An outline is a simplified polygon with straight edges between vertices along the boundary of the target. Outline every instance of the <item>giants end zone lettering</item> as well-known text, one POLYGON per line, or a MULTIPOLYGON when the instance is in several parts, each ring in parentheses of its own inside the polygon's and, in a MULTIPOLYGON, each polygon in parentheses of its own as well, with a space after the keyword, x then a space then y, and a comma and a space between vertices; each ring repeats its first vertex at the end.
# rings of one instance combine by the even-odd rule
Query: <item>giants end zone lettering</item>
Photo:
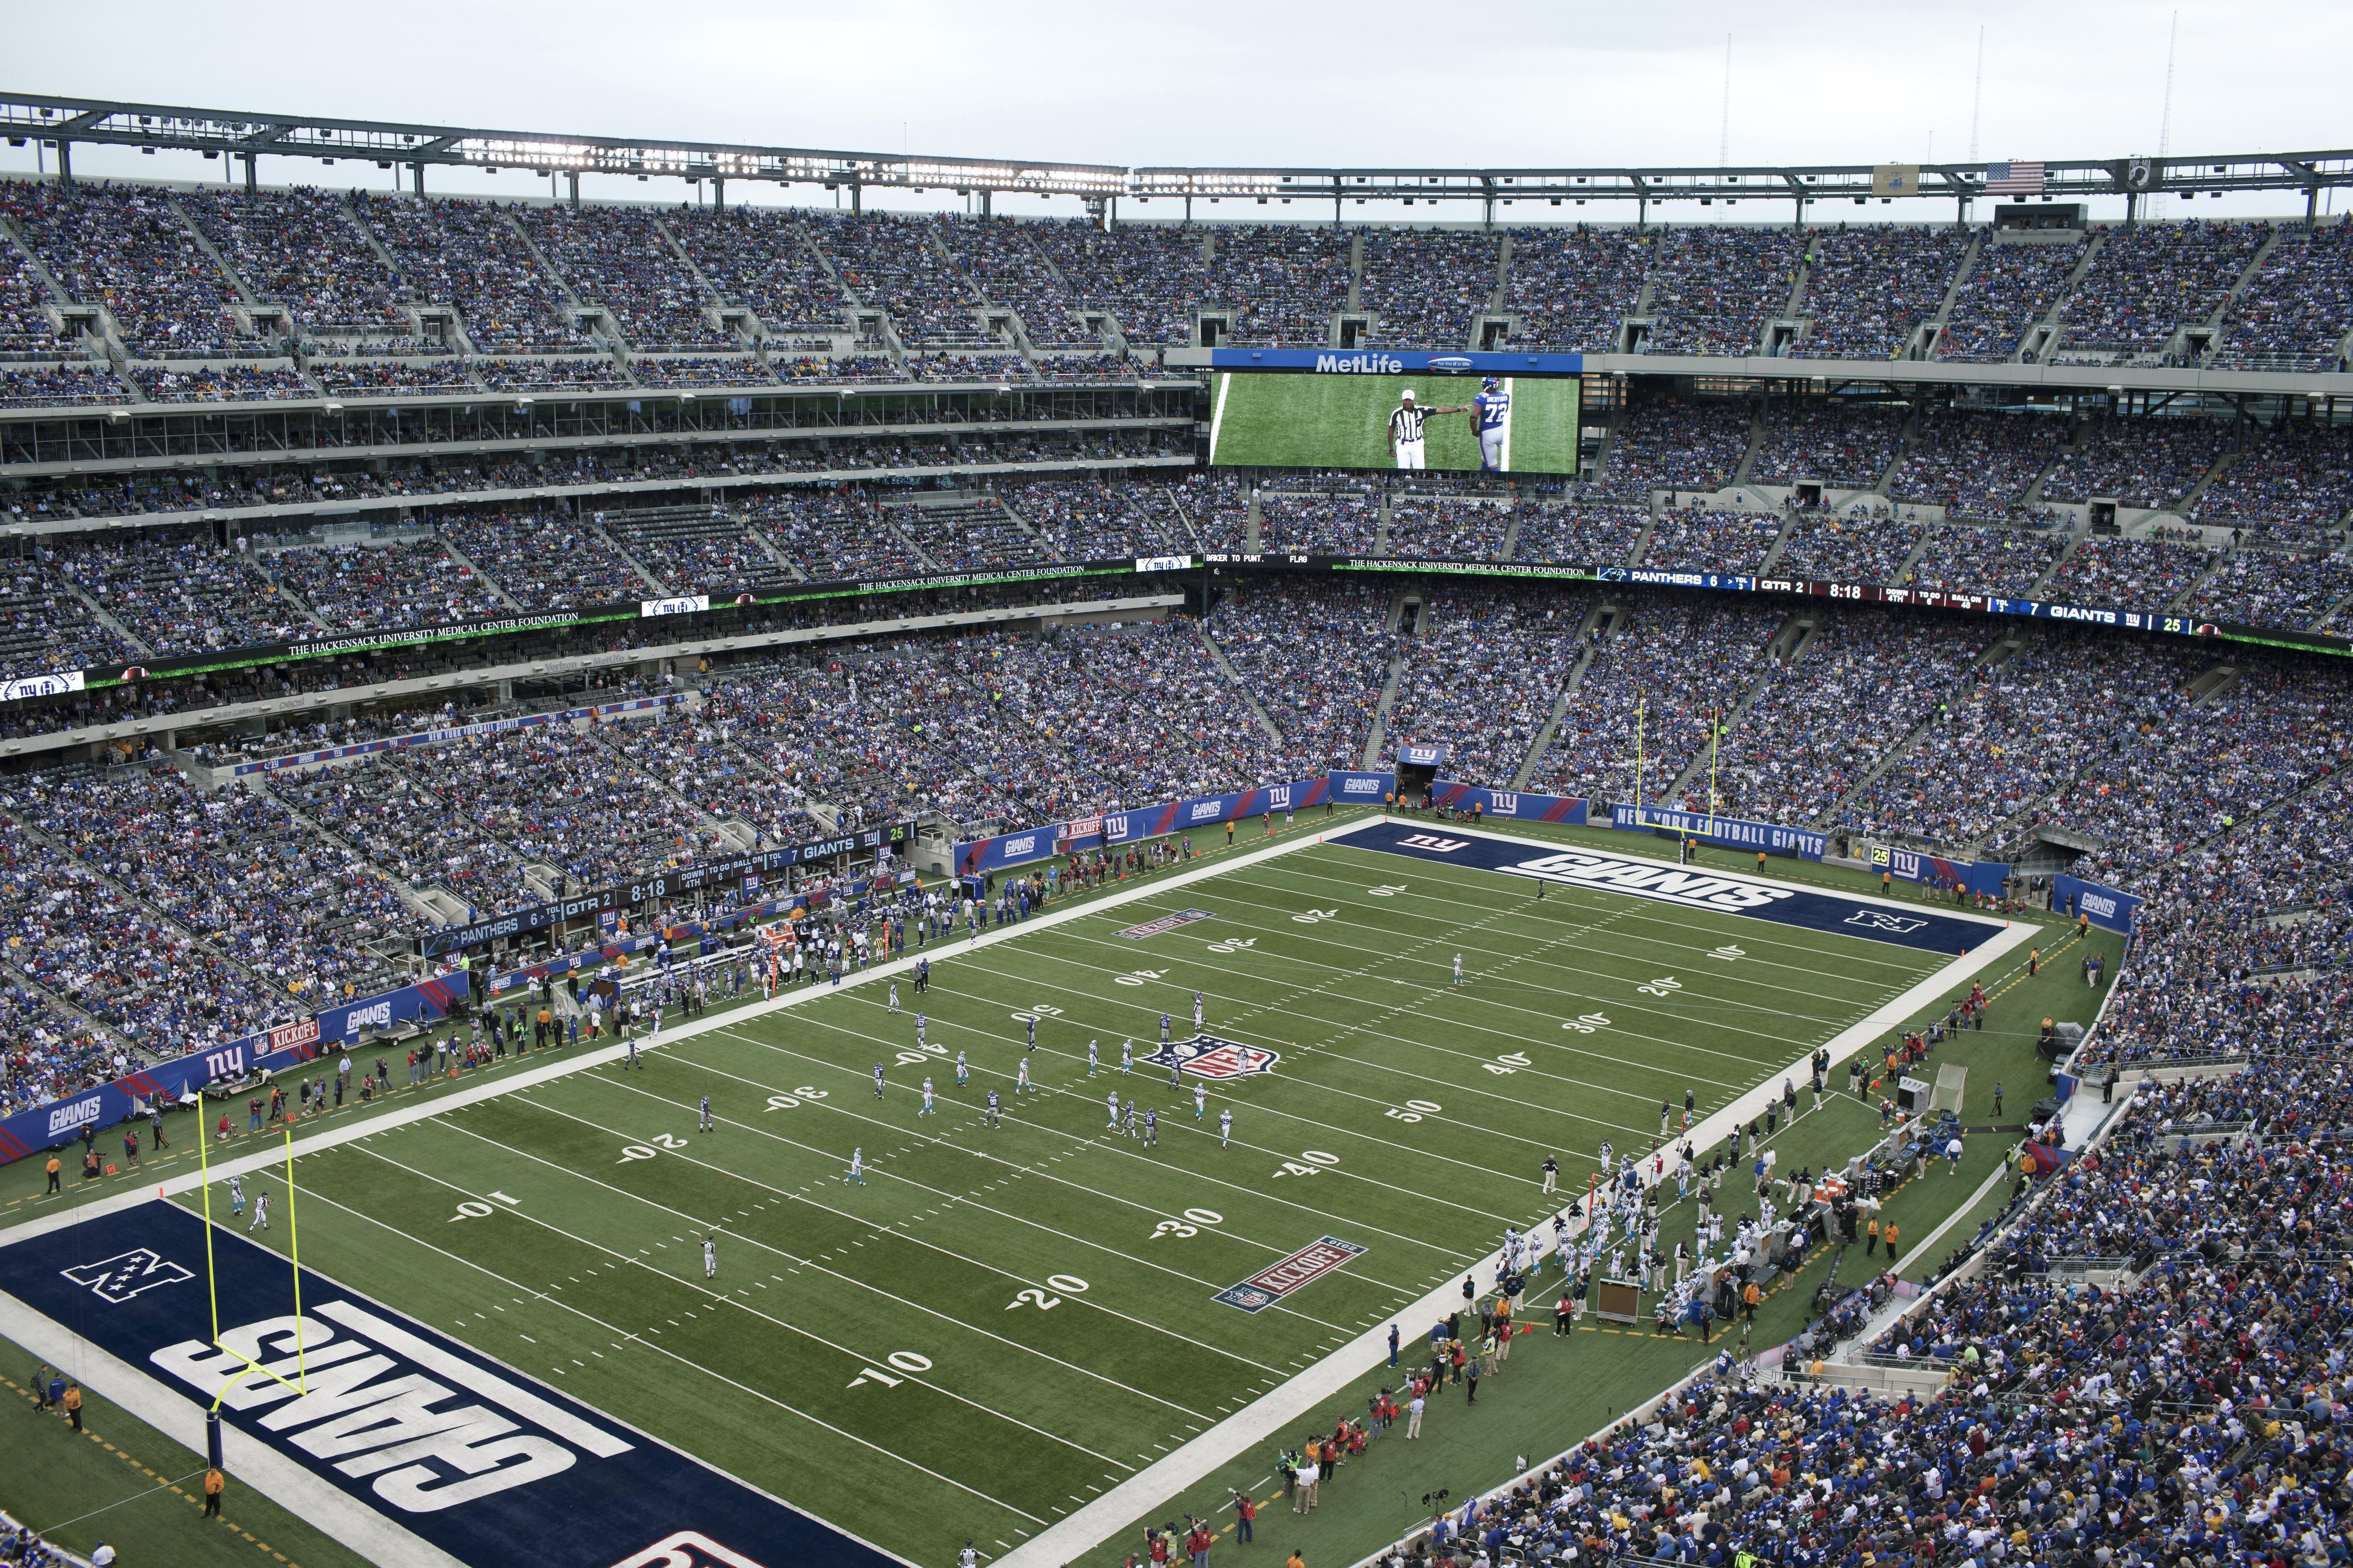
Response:
POLYGON ((760 1563, 730 1550, 694 1531, 681 1531, 615 1563, 612 1568, 765 1568, 760 1563))
POLYGON ((1254 1313, 1336 1269, 1367 1250, 1362 1247, 1327 1236, 1212 1298, 1216 1300, 1254 1313))

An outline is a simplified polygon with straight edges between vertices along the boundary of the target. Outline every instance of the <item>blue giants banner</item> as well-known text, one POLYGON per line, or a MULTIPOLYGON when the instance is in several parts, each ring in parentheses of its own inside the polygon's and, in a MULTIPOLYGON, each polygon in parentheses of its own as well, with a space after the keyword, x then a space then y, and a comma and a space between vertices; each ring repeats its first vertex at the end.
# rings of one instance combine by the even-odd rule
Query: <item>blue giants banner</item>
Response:
POLYGON ((1222 348, 1210 351, 1210 363, 1216 370, 1292 370, 1330 374, 1394 375, 1409 374, 1525 375, 1581 374, 1583 357, 1581 353, 1475 353, 1222 348))
POLYGON ((1331 798, 1338 805, 1381 805, 1394 794, 1396 786, 1395 773, 1383 772, 1335 772, 1328 776, 1331 798))
POLYGON ((1667 862, 1519 842, 1443 823, 1426 826, 1377 820, 1343 829, 1335 838, 1351 847, 1577 888, 1651 900, 1714 914, 1738 916, 1951 956, 1966 953, 2002 932, 2007 921, 1933 911, 1921 907, 1791 887, 1736 873, 1679 867, 1667 862))
POLYGON ((1828 847, 1826 835, 1810 830, 1663 807, 1612 804, 1610 827, 1626 831, 1664 831, 1713 846, 1787 855, 1820 861, 1828 847))
POLYGON ((1895 847, 1883 846, 1873 850, 1872 864, 1898 879, 1946 889, 1960 889, 1971 893, 1999 898, 2013 868, 2007 862, 1957 860, 1895 847))
MULTIPOLYGON (((135 1406, 142 1395, 184 1401, 179 1425, 187 1432, 217 1396, 224 1422, 364 1518, 374 1514, 404 1544, 396 1560, 426 1560, 428 1547, 480 1568, 663 1568, 725 1564, 739 1568, 890 1568, 894 1560, 517 1370, 306 1268, 297 1279, 284 1258, 225 1227, 212 1233, 220 1346, 214 1344, 206 1226, 179 1205, 154 1200, 109 1216, 102 1224, 63 1226, 0 1248, 8 1293, 55 1324, 70 1328, 112 1357, 86 1373, 100 1392, 135 1406), (243 1355, 259 1360, 275 1377, 244 1377, 243 1355)), ((495 1243, 470 1249, 499 1267, 495 1243)), ((523 1224, 492 1215, 468 1226, 523 1224)))
POLYGON ((1441 779, 1432 785, 1436 805, 1460 811, 1477 811, 1483 818, 1586 826, 1588 802, 1578 798, 1560 797, 1514 791, 1497 791, 1441 779))
POLYGON ((1419 744, 1407 743, 1398 745, 1396 761, 1401 766, 1436 767, 1442 763, 1448 750, 1446 744, 1419 744))
POLYGON ((2063 914, 2081 914, 2103 928, 2128 934, 2133 931, 2137 910, 2145 900, 2063 873, 2055 878, 2052 887, 2052 909, 2063 914))

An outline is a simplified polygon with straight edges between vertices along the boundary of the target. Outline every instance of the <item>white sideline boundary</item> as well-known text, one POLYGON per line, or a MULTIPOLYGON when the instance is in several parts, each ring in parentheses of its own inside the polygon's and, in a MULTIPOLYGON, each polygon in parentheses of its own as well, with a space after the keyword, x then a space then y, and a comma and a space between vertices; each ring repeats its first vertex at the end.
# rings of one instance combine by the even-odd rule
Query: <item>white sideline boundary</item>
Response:
MULTIPOLYGON (((1266 1442, 1388 1359, 1387 1322, 1366 1332, 997 1560, 991 1568, 1061 1568, 1139 1518, 1150 1516, 1233 1459, 1266 1442)), ((1857 1055, 1876 1038, 1948 993, 1955 981, 2034 939, 2040 928, 1964 914, 1958 917, 1987 925, 1994 934, 1970 952, 1958 956, 1833 1037, 1828 1045, 1833 1068, 1857 1055)), ((1778 1078, 1808 1070, 1811 1049, 1780 1074, 1767 1074, 1756 1089, 1695 1124, 1692 1137, 1702 1148, 1723 1138, 1734 1125, 1761 1114, 1767 1100, 1779 1099, 1778 1078)), ((1441 1319, 1460 1300, 1460 1285, 1451 1278, 1393 1317, 1409 1344, 1428 1331, 1408 1327, 1441 1319)), ((1554 853, 1561 844, 1447 824, 1445 834, 1504 840, 1554 853)), ((1737 873, 1723 873, 1743 881, 1817 893, 1822 889, 1737 873)), ((1349 834, 1390 817, 1385 815, 1356 823, 1325 837, 1344 845, 1349 834)), ((1501 1247, 1481 1258, 1474 1271, 1492 1275, 1501 1261, 1501 1247)), ((1888 908, 1909 908, 1899 901, 1857 893, 1857 902, 1888 908)), ((1619 858, 1670 864, 1653 857, 1612 850, 1619 858)))
MULTIPOLYGON (((1328 1400, 1387 1357, 1387 1324, 1366 1332, 997 1560, 992 1568, 1060 1568, 1328 1400)), ((845 977, 840 986, 809 985, 665 1032, 649 1051, 800 1005, 849 987, 886 983, 933 955, 945 962, 1027 934, 1166 895, 1200 881, 1345 838, 1391 816, 1375 812, 1320 834, 1299 829, 1295 837, 1150 880, 963 942, 955 937, 845 977)), ((401 1568, 466 1568, 460 1563, 225 1423, 226 1455, 233 1468, 279 1504, 324 1525, 375 1562, 401 1568)), ((5 1293, 0 1293, 0 1331, 53 1363, 81 1367, 82 1383, 200 1454, 204 1450, 203 1414, 183 1396, 5 1293)), ((619 1060, 628 1047, 617 1041, 459 1089, 426 1103, 295 1139, 297 1159, 619 1060)), ((1829 1042, 1833 1068, 1947 991, 1955 980, 2031 942, 2040 928, 2008 923, 1972 952, 1954 959, 1829 1042)), ((206 1173, 201 1165, 163 1181, 0 1229, 0 1247, 201 1187, 206 1173)), ((1778 1074, 1768 1074, 1755 1089, 1695 1125, 1694 1137, 1712 1142, 1778 1096, 1778 1074)), ((211 1168, 215 1181, 283 1166, 283 1142, 278 1148, 219 1162, 211 1168)), ((1441 1317, 1460 1290, 1452 1277, 1395 1317, 1399 1323, 1441 1317)), ((1451 825, 1445 830, 1556 851, 1560 843, 1451 825)), ((1743 881, 1814 892, 1820 889, 1727 872, 1743 881)), ((1906 904, 1857 892, 1857 902, 1901 910, 1906 904)), ((1620 858, 1668 865, 1662 858, 1612 849, 1620 858)), ((1475 1269, 1492 1274, 1501 1250, 1481 1258, 1475 1269)), ((2000 922, 1960 914, 1992 928, 2000 922)))

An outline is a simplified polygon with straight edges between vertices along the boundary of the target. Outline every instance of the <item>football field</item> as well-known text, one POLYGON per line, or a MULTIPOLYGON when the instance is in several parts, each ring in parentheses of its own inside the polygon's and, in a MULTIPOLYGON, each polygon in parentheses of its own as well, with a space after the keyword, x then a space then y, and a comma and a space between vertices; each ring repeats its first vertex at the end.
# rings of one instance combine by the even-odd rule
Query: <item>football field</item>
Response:
MULTIPOLYGON (((1824 1045, 1844 1059, 2025 937, 2024 929, 1723 871, 1703 877, 1626 853, 1562 858, 1557 844, 1372 819, 1043 916, 983 940, 934 942, 927 994, 899 965, 716 1016, 638 1057, 560 1055, 521 1079, 322 1141, 295 1164, 306 1314, 459 1380, 568 1454, 592 1500, 617 1485, 600 1467, 675 1449, 670 1471, 637 1470, 636 1516, 730 1517, 699 1500, 706 1485, 781 1501, 833 1529, 795 1556, 849 1561, 870 1546, 914 1563, 947 1565, 968 1537, 992 1563, 1116 1562, 1134 1527, 1375 1367, 1392 1321, 1415 1342, 1470 1273, 1487 1290, 1504 1229, 1545 1223, 1595 1173, 1601 1145, 1642 1156, 1692 1095, 1703 1158, 1824 1045), (1543 1190, 1546 1157, 1558 1159, 1564 1193, 1543 1190)), ((334 1444, 294 1436, 314 1475, 396 1501, 394 1437, 348 1414, 349 1384, 255 1405, 239 1419, 261 1434, 343 1424, 334 1444)), ((140 1280, 125 1283, 117 1236, 94 1224, 43 1239, 94 1261, 71 1281, 206 1330, 195 1280, 144 1283, 185 1247, 185 1231, 153 1230, 140 1280)), ((284 1221, 253 1233, 249 1208, 214 1246, 242 1283, 220 1326, 291 1312, 284 1221)), ((438 1511, 410 1506, 436 1484, 411 1481, 403 1529, 527 1523, 531 1479, 500 1490, 502 1458, 438 1511)), ((547 1563, 616 1563, 645 1542, 611 1538, 589 1501, 532 1546, 547 1563)), ((332 1346, 293 1344, 290 1319, 242 1342, 287 1377, 333 1378, 332 1346)), ((207 1194, 185 1183, 149 1215, 191 1230, 207 1194)), ((287 1199, 280 1173, 243 1161, 243 1194, 287 1199)), ((1855 1108, 1851 1145, 1859 1152, 1877 1119, 1855 1108)), ((217 1223, 231 1202, 217 1171, 208 1196, 217 1223)), ((433 1536, 457 1561, 479 1560, 456 1536, 433 1536)), ((192 1359, 152 1359, 193 1383, 192 1359)))
MULTIPOLYGON (((1482 384, 1478 376, 1219 373, 1212 389, 1211 464, 1260 466, 1394 468, 1388 443, 1388 418, 1409 386, 1424 409, 1469 405, 1482 384)), ((1511 396, 1506 465, 1510 471, 1574 474, 1577 457, 1578 382, 1573 377, 1505 377, 1511 396)), ((1434 415, 1425 422, 1427 468, 1478 471, 1482 465, 1473 415, 1434 415)))

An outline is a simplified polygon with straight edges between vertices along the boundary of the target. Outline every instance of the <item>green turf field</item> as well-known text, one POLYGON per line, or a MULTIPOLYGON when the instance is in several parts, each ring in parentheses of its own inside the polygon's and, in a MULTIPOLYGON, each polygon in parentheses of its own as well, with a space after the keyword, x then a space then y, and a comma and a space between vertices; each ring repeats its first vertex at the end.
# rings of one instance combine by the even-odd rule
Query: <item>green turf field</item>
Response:
MULTIPOLYGON (((1393 468, 1387 436, 1388 419, 1409 386, 1425 409, 1467 405, 1481 387, 1478 376, 1219 373, 1213 387, 1211 463, 1217 465, 1393 468)), ((1574 474, 1577 466, 1578 383, 1573 378, 1504 378, 1513 397, 1507 465, 1512 471, 1574 474)), ((1426 464, 1430 469, 1479 470, 1482 459, 1472 415, 1434 416, 1426 423, 1426 464)))
MULTIPOLYGON (((1427 1328, 1411 1307, 1555 1206, 1538 1179, 1547 1152, 1579 1189, 1602 1140, 1641 1152, 1656 1138, 1661 1103, 1694 1090, 1703 1118, 1938 970, 1934 954, 1587 890, 1556 889, 1540 904, 1514 879, 1302 838, 1296 851, 1208 873, 958 955, 936 946, 933 993, 892 1014, 877 978, 754 1017, 728 1019, 646 1056, 641 1070, 605 1065, 322 1148, 300 1162, 302 1261, 916 1563, 946 1563, 967 1535, 1001 1557, 1331 1355, 1395 1319, 1410 1342, 1427 1328), (1212 1033, 1281 1053, 1272 1071, 1209 1087, 1206 1122, 1160 1070, 1119 1071, 1121 1040, 1153 1048, 1164 1010, 1185 1039, 1198 989, 1212 1033), (1212 1297, 1326 1235, 1366 1249, 1338 1270, 1253 1314, 1212 1297), (1106 1132, 1103 1095, 1113 1089, 1162 1112, 1158 1146, 1106 1132), (1134 941, 1119 931, 1187 909, 1213 917, 1134 941), (1035 1016, 1034 1094, 1015 1095, 1015 1072, 1035 1016), (706 1282, 696 1237, 716 1227, 721 1276, 706 1282), (916 1115, 926 1073, 939 1089, 940 1115, 916 1115), (1003 1125, 983 1124, 987 1089, 1004 1096, 1003 1125), (864 1185, 843 1180, 853 1147, 868 1164, 864 1185), (928 1054, 913 1048, 916 1007, 926 1013, 928 1054), (971 1087, 955 1086, 956 1051, 968 1053, 971 1087), (1448 984, 1458 950, 1472 984, 1448 984)), ((1508 1429, 1438 1416, 1408 1476, 1445 1465, 1457 1486, 1494 1483, 1516 1445, 1572 1441, 1688 1366, 1697 1347, 1590 1329, 1570 1356, 1535 1341, 1480 1404, 1550 1385, 1508 1429)), ((1877 1137, 1876 1113, 1838 1096, 1784 1131, 1784 1158, 1827 1164, 1877 1137)), ((1388 1504, 1322 1521, 1335 1550, 1368 1551, 1406 1520, 1388 1504)), ((1244 1486, 1264 1476, 1269 1443, 1250 1442, 1211 1468, 1244 1486)), ((1360 1364, 1330 1394, 1362 1412, 1360 1364)), ((1133 1545, 1126 1516, 1095 1533, 1133 1545)), ((1056 1556, 1117 1562, 1111 1545, 1056 1556)))

